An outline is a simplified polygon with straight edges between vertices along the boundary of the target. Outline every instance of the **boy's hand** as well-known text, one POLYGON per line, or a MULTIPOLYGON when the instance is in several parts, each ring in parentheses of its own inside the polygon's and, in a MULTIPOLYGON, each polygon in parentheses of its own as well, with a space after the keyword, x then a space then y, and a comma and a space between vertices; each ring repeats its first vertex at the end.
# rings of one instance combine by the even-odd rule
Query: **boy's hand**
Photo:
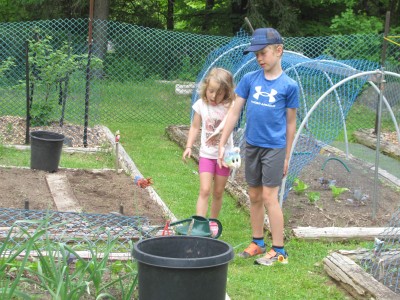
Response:
POLYGON ((220 145, 219 147, 218 156, 217 162, 219 167, 222 168, 222 166, 227 167, 225 163, 224 162, 225 147, 220 145))
POLYGON ((288 162, 289 160, 285 158, 284 165, 283 173, 283 177, 285 177, 287 175, 288 169, 288 162))

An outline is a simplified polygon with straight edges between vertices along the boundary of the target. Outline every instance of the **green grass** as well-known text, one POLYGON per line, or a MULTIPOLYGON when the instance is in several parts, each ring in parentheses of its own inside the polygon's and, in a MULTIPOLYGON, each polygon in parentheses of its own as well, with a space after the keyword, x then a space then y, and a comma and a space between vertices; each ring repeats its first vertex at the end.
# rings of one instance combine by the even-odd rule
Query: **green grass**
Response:
MULTIPOLYGON (((371 246, 367 243, 362 242, 331 243, 322 241, 311 242, 293 238, 288 234, 286 242, 286 248, 289 254, 289 264, 270 267, 255 266, 252 259, 245 260, 235 257, 228 267, 227 292, 233 300, 271 299, 275 300, 310 299, 348 299, 345 293, 337 287, 323 269, 322 259, 328 255, 330 251, 341 249, 353 249, 371 246)), ((195 207, 199 190, 199 178, 197 174, 197 165, 193 160, 185 164, 181 159, 182 149, 173 142, 169 140, 165 134, 165 129, 168 125, 176 124, 177 114, 166 114, 164 119, 153 122, 146 123, 135 120, 120 122, 113 120, 107 120, 105 124, 113 133, 120 129, 121 135, 120 143, 132 159, 144 177, 151 177, 154 182, 153 187, 161 198, 178 219, 183 219, 195 214, 195 207)), ((251 230, 248 212, 237 205, 235 199, 226 193, 224 197, 224 202, 219 218, 223 225, 223 232, 220 239, 232 245, 236 253, 242 250, 251 240, 251 230)), ((168 105, 175 107, 177 113, 179 108, 188 99, 180 98, 173 94, 171 87, 149 89, 147 86, 146 92, 152 92, 151 101, 157 101, 158 105, 145 101, 136 106, 132 106, 131 110, 143 110, 151 113, 151 109, 161 110, 168 105)), ((105 158, 95 156, 103 154, 79 154, 69 155, 62 153, 60 167, 83 168, 113 168, 113 159, 109 153, 105 158)), ((29 166, 29 152, 21 152, 0 146, 0 165, 6 165, 29 166)), ((117 83, 114 94, 112 88, 105 97, 109 99, 104 101, 102 110, 114 110, 118 107, 125 107, 131 96, 138 87, 133 88, 129 93, 115 99, 111 95, 117 95, 122 88, 117 83)))
MULTIPOLYGON (((286 245, 289 255, 289 264, 285 266, 281 265, 270 268, 253 265, 253 259, 246 260, 235 258, 230 264, 228 270, 227 292, 232 299, 346 299, 345 294, 337 288, 323 270, 322 259, 328 255, 331 250, 346 249, 354 249, 358 247, 367 247, 365 243, 350 242, 346 243, 338 243, 312 242, 289 238, 286 245)), ((118 123, 106 124, 112 132, 119 130, 124 138, 121 143, 136 165, 145 177, 152 177, 154 181, 153 187, 179 220, 195 214, 195 207, 198 195, 199 184, 197 172, 197 165, 194 161, 190 161, 186 164, 181 161, 182 149, 165 136, 165 125, 159 124, 149 124, 133 122, 129 124, 118 123)), ((242 208, 238 207, 234 199, 225 193, 224 202, 219 218, 223 225, 223 232, 220 239, 232 245, 235 249, 235 253, 241 251, 249 243, 251 236, 251 231, 248 213, 242 208)))
MULTIPOLYGON (((95 169, 114 168, 115 164, 114 154, 104 151, 92 153, 74 153, 62 152, 59 165, 60 168, 68 168, 91 169, 95 169)), ((0 145, 0 165, 14 166, 23 167, 29 167, 30 163, 30 150, 16 150, 11 148, 7 148, 0 145)))

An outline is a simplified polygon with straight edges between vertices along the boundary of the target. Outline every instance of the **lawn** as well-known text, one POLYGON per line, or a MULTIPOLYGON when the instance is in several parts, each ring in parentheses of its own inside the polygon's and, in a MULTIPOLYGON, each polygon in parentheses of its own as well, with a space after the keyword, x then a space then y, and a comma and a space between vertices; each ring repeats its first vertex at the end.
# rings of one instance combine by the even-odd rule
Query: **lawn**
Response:
MULTIPOLYGON (((313 242, 295 239, 288 233, 286 243, 286 248, 289 254, 289 264, 270 267, 257 266, 253 264, 253 259, 240 259, 236 257, 229 265, 227 283, 227 293, 233 300, 270 299, 276 300, 309 299, 349 299, 348 295, 336 286, 323 269, 322 259, 328 255, 330 251, 342 249, 355 249, 370 246, 364 242, 351 241, 338 243, 319 241, 313 242)), ((121 135, 120 143, 132 159, 144 177, 150 177, 154 180, 153 188, 178 219, 187 218, 195 213, 195 207, 198 195, 199 181, 196 162, 192 160, 187 163, 182 162, 182 149, 176 144, 168 139, 165 133, 165 127, 175 124, 183 99, 178 98, 175 113, 165 117, 157 122, 146 122, 135 119, 119 121, 117 117, 113 120, 108 119, 104 121, 106 126, 113 132, 120 131, 121 135)), ((224 230, 220 239, 232 245, 236 253, 243 250, 251 240, 251 231, 248 212, 237 205, 235 199, 226 193, 224 197, 224 202, 220 215, 224 230)), ((114 159, 106 155, 99 158, 94 155, 81 156, 77 155, 63 155, 61 165, 65 167, 88 168, 112 168, 114 159)), ((29 154, 5 148, 0 146, 0 164, 4 165, 29 166, 29 154)), ((110 109, 116 107, 111 95, 114 95, 112 88, 103 95, 109 95, 102 104, 105 115, 110 116, 110 109)), ((165 93, 165 88, 152 88, 153 100, 168 96, 172 102, 175 95, 171 92, 165 93)), ((127 107, 122 104, 129 104, 136 92, 132 91, 118 98, 118 107, 127 107)), ((143 108, 143 113, 150 109, 150 115, 157 106, 143 105, 137 105, 133 108, 138 116, 143 108)), ((119 85, 115 89, 122 89, 119 85)), ((270 245, 270 238, 266 241, 270 245)))
MULTIPOLYGON (((323 269, 322 259, 327 256, 330 251, 342 249, 355 249, 359 247, 366 247, 365 243, 352 242, 338 243, 302 241, 288 236, 286 247, 289 253, 289 264, 270 267, 271 268, 253 265, 253 259, 244 260, 235 257, 229 266, 228 272, 227 293, 233 299, 348 299, 346 294, 336 287, 323 269)), ((145 177, 152 177, 154 181, 153 187, 179 220, 194 215, 199 186, 196 163, 192 160, 186 164, 181 161, 182 149, 173 142, 168 139, 164 133, 166 125, 158 124, 149 124, 133 122, 129 124, 117 123, 106 124, 112 132, 120 130, 122 138, 121 143, 138 168, 145 177)), ((237 205, 234 199, 226 192, 220 217, 224 230, 220 239, 232 245, 235 252, 239 252, 250 242, 251 232, 248 213, 237 205)))

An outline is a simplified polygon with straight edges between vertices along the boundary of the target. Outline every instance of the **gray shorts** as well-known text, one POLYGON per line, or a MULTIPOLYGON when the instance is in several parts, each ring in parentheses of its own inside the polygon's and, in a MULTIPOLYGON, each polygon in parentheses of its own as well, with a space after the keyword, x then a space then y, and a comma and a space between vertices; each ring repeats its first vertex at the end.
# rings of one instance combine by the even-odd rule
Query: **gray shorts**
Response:
POLYGON ((252 187, 261 186, 261 185, 271 187, 281 186, 282 181, 284 164, 286 153, 286 149, 284 148, 275 149, 271 148, 264 148, 250 145, 246 143, 245 154, 245 175, 247 184, 252 187))

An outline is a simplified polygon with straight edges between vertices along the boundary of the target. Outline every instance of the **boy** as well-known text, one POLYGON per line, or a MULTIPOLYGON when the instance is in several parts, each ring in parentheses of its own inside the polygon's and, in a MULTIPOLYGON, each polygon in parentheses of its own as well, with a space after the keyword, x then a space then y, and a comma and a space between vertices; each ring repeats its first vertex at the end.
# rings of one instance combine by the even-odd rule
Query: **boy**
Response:
POLYGON ((283 40, 279 32, 272 28, 260 28, 255 30, 252 36, 251 44, 243 53, 254 52, 258 63, 262 69, 246 74, 240 81, 235 89, 236 95, 235 105, 230 111, 220 139, 218 163, 222 165, 225 149, 225 145, 239 118, 242 109, 246 103, 246 122, 245 177, 249 187, 250 207, 250 216, 253 238, 250 244, 239 256, 243 258, 247 258, 262 254, 267 253, 262 257, 255 260, 256 264, 270 266, 276 262, 288 263, 288 255, 284 248, 284 222, 282 210, 279 204, 278 197, 279 188, 283 177, 287 175, 289 157, 296 129, 296 110, 299 105, 299 89, 298 84, 284 73, 281 64, 283 52, 283 40), (265 208, 267 209, 271 229, 272 241, 272 249, 266 253, 266 247, 263 237, 264 235, 263 229, 265 208))

